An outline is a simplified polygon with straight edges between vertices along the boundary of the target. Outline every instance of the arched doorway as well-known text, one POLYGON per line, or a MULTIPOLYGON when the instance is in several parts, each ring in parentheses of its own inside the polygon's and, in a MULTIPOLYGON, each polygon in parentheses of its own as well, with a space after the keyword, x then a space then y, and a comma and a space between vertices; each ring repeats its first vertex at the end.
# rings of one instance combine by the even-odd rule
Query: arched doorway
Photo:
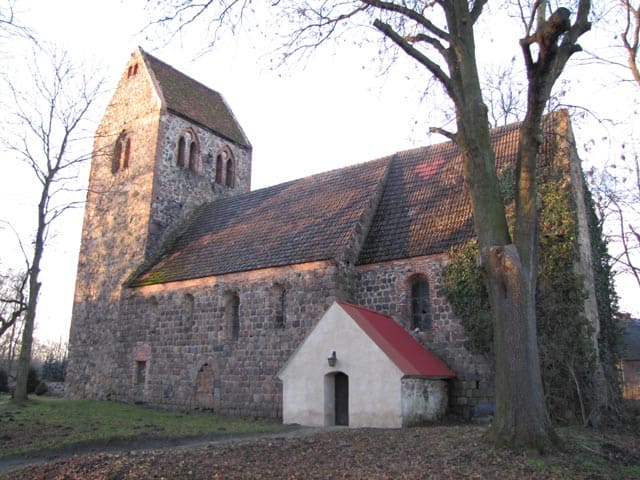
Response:
POLYGON ((349 380, 347 375, 341 372, 337 372, 334 376, 334 401, 335 425, 339 425, 348 426, 349 422, 349 380))

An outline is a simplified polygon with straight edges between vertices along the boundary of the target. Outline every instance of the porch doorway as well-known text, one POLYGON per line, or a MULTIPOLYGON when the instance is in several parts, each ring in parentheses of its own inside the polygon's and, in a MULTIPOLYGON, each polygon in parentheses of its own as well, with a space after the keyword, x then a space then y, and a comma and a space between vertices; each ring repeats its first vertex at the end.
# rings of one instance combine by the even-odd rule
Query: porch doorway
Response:
POLYGON ((349 403, 349 380, 347 375, 341 372, 337 372, 334 376, 334 409, 335 415, 334 424, 336 425, 349 426, 349 411, 348 407, 349 403))

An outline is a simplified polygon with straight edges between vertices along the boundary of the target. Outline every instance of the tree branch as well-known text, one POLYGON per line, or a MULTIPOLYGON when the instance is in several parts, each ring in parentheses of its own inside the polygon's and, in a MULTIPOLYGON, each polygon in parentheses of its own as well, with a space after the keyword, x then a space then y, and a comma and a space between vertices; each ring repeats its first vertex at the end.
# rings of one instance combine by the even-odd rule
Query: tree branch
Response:
POLYGON ((414 47, 400 35, 389 25, 376 18, 374 22, 374 26, 395 43, 406 53, 424 66, 440 81, 451 98, 455 98, 455 94, 450 77, 442 70, 440 66, 414 47))

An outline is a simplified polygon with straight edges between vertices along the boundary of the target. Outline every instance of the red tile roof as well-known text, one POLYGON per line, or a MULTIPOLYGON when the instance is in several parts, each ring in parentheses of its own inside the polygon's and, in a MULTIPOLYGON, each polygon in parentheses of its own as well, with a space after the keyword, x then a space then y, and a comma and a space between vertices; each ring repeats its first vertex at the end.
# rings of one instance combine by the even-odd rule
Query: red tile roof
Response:
POLYGON ((341 301, 337 302, 358 325, 395 364, 401 370, 404 375, 415 376, 421 376, 433 378, 448 378, 455 377, 455 373, 433 354, 412 337, 404 328, 388 316, 362 307, 341 301))
POLYGON ((140 49, 147 65, 154 74, 169 111, 183 117, 219 134, 227 139, 245 147, 251 147, 250 143, 222 95, 206 86, 189 77, 167 64, 140 49))

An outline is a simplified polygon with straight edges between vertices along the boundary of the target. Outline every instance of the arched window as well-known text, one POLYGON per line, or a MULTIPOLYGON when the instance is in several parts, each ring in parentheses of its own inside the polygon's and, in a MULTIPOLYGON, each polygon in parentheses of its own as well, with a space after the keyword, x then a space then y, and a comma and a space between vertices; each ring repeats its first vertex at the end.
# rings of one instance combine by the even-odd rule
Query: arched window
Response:
POLYGON ((131 152, 131 139, 124 130, 119 136, 115 143, 111 165, 111 172, 114 174, 121 169, 125 169, 129 167, 129 163, 131 152))
POLYGON ((413 330, 417 329, 423 331, 431 328, 430 301, 429 288, 429 284, 426 276, 420 275, 416 275, 410 280, 411 290, 411 329, 413 330))
POLYGON ((199 168, 198 169, 197 155, 198 151, 197 144, 194 140, 190 143, 189 152, 189 169, 195 172, 197 172, 199 168))
POLYGON ((227 160, 225 185, 230 188, 233 188, 235 184, 235 172, 234 163, 232 158, 228 158, 227 160))
POLYGON ((239 338, 240 332, 240 325, 239 310, 240 302, 238 294, 234 292, 228 292, 224 294, 225 304, 225 319, 231 333, 231 339, 236 340, 239 338))
POLYGON ((223 172, 223 158, 222 154, 218 154, 216 158, 215 175, 215 182, 219 184, 222 184, 223 172))
POLYGON ((186 142, 184 136, 181 135, 178 142, 177 163, 177 167, 184 168, 185 166, 185 150, 186 142))

